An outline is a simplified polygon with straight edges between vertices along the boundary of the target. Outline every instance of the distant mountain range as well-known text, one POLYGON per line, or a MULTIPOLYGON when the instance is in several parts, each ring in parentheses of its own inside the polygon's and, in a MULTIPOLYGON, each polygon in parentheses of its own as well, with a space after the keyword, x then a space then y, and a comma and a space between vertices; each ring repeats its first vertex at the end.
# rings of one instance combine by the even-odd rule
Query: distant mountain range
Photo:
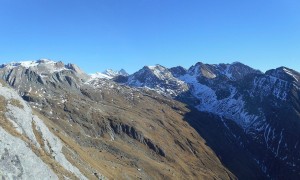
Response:
POLYGON ((111 69, 108 69, 103 72, 102 73, 98 72, 94 74, 91 74, 91 77, 94 78, 99 78, 110 79, 114 78, 118 76, 126 76, 130 75, 123 69, 119 70, 120 71, 115 71, 111 69))
MULTIPOLYGON (((31 150, 47 167, 53 167, 46 171, 56 177, 101 178, 119 178, 166 179, 300 179, 300 149, 299 145, 300 135, 300 73, 286 67, 269 70, 263 73, 239 62, 228 64, 206 64, 199 62, 187 69, 180 66, 167 68, 160 65, 146 66, 131 75, 124 70, 116 71, 110 70, 89 75, 75 65, 43 59, 41 60, 4 64, 0 66, 0 76, 3 80, 0 97, 9 92, 20 95, 23 106, 33 109, 31 113, 40 115, 41 121, 50 129, 55 129, 50 136, 43 135, 49 131, 37 126, 43 141, 37 141, 31 150), (60 140, 63 148, 59 151, 74 168, 71 170, 69 165, 56 159, 51 150, 55 145, 46 144, 53 135, 60 140), (46 160, 35 149, 45 150, 50 159, 46 160), (64 171, 60 171, 58 167, 63 167, 64 171), (6 83, 12 88, 5 88, 6 83), (54 167, 53 162, 59 165, 54 167)), ((8 127, 1 124, 0 132, 13 134, 11 129, 22 129, 20 138, 25 144, 38 138, 34 130, 34 126, 26 126, 20 122, 21 114, 10 114, 8 110, 2 109, 2 117, 12 124, 8 127)), ((12 144, 0 147, 0 155, 8 159, 7 152, 19 157, 18 167, 31 166, 27 158, 22 156, 20 148, 12 144)), ((24 167, 21 174, 2 167, 0 159, 0 172, 5 172, 3 177, 31 177, 24 167)), ((9 143, 14 140, 7 138, 0 143, 9 143)), ((27 123, 37 123, 34 119, 27 123)), ((16 169, 16 163, 10 163, 16 169)), ((6 98, 5 102, 13 101, 6 98)))

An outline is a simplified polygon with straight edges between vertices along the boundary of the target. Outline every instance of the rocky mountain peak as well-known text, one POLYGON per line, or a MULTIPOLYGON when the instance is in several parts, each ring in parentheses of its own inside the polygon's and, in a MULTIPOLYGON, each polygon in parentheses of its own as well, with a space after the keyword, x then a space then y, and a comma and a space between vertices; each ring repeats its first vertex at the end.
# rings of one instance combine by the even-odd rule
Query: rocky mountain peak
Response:
POLYGON ((300 79, 300 73, 298 73, 298 72, 286 67, 280 67, 275 69, 269 70, 265 73, 265 74, 275 77, 279 79, 280 79, 291 82, 295 82, 299 83, 300 79))
POLYGON ((146 66, 143 68, 148 68, 150 70, 151 74, 157 77, 158 79, 163 80, 170 78, 174 77, 173 76, 171 72, 165 67, 157 64, 158 65, 152 66, 146 66))
POLYGON ((85 74, 84 71, 81 70, 77 65, 69 63, 70 64, 65 65, 66 68, 72 70, 77 73, 81 74, 85 74))
POLYGON ((140 70, 133 74, 129 76, 128 84, 138 86, 143 85, 147 85, 152 87, 155 82, 159 82, 164 79, 166 79, 165 74, 167 73, 169 76, 171 73, 168 74, 167 69, 159 65, 154 65, 156 66, 145 66, 140 70))
POLYGON ((187 72, 187 70, 181 66, 175 66, 177 67, 173 67, 168 70, 172 73, 173 76, 177 78, 186 74, 187 72))
POLYGON ((193 66, 189 68, 188 72, 191 76, 195 76, 204 78, 209 79, 213 79, 219 77, 225 77, 233 81, 241 79, 247 75, 250 74, 263 74, 258 70, 256 70, 250 67, 239 62, 234 62, 230 64, 223 64, 225 63, 217 64, 205 64, 201 62, 198 62, 193 66))
POLYGON ((119 75, 128 76, 129 75, 126 70, 122 69, 119 71, 119 75))
POLYGON ((69 64, 65 65, 64 63, 60 61, 56 62, 51 60, 46 59, 42 59, 34 61, 24 61, 2 65, 0 69, 1 78, 5 79, 9 85, 15 88, 19 92, 27 92, 21 95, 26 98, 24 95, 27 93, 40 93, 45 92, 42 88, 46 85, 50 85, 53 89, 57 89, 57 87, 62 86, 68 87, 70 92, 71 90, 78 91, 81 84, 89 79, 89 76, 82 71, 79 67, 73 64, 69 64))
POLYGON ((94 79, 94 78, 107 79, 112 79, 117 77, 118 76, 122 76, 126 77, 130 75, 123 69, 122 69, 118 71, 112 70, 113 69, 109 69, 105 70, 105 71, 101 73, 102 72, 96 72, 95 74, 91 74, 91 78, 94 79))
POLYGON ((52 74, 52 73, 64 70, 66 70, 70 67, 64 65, 64 63, 60 61, 58 61, 58 62, 47 59, 38 59, 40 60, 29 61, 25 61, 15 62, 4 64, 1 65, 0 68, 3 69, 9 70, 18 68, 23 69, 29 69, 39 74, 52 74))
POLYGON ((192 76, 200 76, 205 78, 212 79, 217 77, 217 73, 216 75, 215 70, 213 66, 208 64, 205 64, 201 62, 199 62, 197 63, 193 66, 189 68, 188 73, 192 76))
POLYGON ((161 70, 165 70, 166 68, 164 66, 157 64, 150 66, 145 66, 145 67, 150 69, 151 70, 156 70, 154 69, 161 70))
POLYGON ((38 59, 40 60, 28 61, 12 62, 11 63, 3 64, 2 63, 1 68, 7 67, 8 68, 22 67, 26 68, 35 67, 41 65, 45 65, 54 64, 57 62, 47 59, 38 59))
POLYGON ((113 69, 108 69, 106 70, 102 73, 111 77, 115 77, 120 75, 124 76, 128 76, 129 74, 123 69, 122 69, 118 71, 112 70, 113 69))
POLYGON ((174 77, 169 69, 160 65, 156 65, 154 66, 145 66, 140 70, 133 74, 128 77, 128 80, 126 84, 136 87, 145 87, 156 90, 157 91, 163 94, 172 96, 177 95, 187 90, 188 88, 186 84, 182 81, 174 77))
POLYGON ((51 73, 60 71, 65 70, 71 70, 77 73, 81 74, 85 74, 77 65, 73 64, 70 63, 65 65, 62 61, 55 61, 48 59, 38 59, 40 60, 29 61, 25 61, 15 62, 4 64, 1 65, 0 68, 7 69, 22 68, 26 69, 30 69, 38 72, 39 71, 44 74, 47 73, 51 73))
MULTIPOLYGON (((242 63, 238 62, 234 62, 230 64, 223 64, 223 69, 222 73, 228 77, 229 79, 233 80, 237 80, 241 79, 250 74, 262 74, 262 72, 258 70, 252 68, 242 63)), ((221 67, 221 64, 220 65, 221 67)))

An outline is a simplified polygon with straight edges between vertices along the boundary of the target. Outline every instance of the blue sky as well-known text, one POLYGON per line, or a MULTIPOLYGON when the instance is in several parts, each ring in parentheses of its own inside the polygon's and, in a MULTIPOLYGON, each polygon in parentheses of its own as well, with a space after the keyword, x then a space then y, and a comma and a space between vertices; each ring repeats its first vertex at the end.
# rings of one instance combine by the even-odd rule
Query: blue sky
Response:
POLYGON ((160 64, 169 67, 180 65, 188 67, 199 61, 206 63, 228 63, 239 61, 263 71, 280 66, 286 66, 300 71, 300 0, 253 0, 249 1, 233 0, 138 0, 14 0, 0 0, 0 63, 15 61, 46 58, 79 64, 86 72, 91 73, 109 68, 116 69, 124 68, 131 73, 146 65, 160 64))

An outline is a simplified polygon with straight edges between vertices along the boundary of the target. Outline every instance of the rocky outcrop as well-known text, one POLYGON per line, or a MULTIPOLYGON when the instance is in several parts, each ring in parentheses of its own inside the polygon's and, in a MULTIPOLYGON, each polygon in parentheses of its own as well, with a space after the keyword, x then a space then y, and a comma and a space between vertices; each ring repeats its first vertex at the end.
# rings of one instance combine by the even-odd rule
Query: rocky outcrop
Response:
POLYGON ((188 90, 188 88, 187 84, 180 80, 174 77, 170 71, 166 68, 160 65, 157 65, 153 66, 146 66, 137 72, 129 76, 128 75, 128 80, 125 84, 135 87, 144 87, 149 88, 168 96, 174 97, 188 90))
POLYGON ((0 154, 1 158, 0 163, 1 176, 5 179, 46 179, 71 178, 88 179, 79 170, 78 168, 68 161, 62 150, 65 145, 63 143, 60 138, 53 134, 39 117, 33 114, 33 112, 26 102, 12 89, 4 86, 4 84, 0 84, 0 97, 1 101, 0 122, 1 125, 0 130, 0 154), (32 169, 32 167, 40 167, 36 168, 32 169))
POLYGON ((117 123, 114 121, 110 120, 110 125, 114 131, 114 133, 118 134, 122 134, 124 133, 130 137, 139 141, 139 142, 144 144, 148 146, 148 148, 159 154, 161 156, 165 157, 166 155, 164 151, 158 146, 152 142, 153 141, 148 138, 144 137, 144 136, 141 131, 137 131, 136 128, 128 125, 127 124, 117 123))

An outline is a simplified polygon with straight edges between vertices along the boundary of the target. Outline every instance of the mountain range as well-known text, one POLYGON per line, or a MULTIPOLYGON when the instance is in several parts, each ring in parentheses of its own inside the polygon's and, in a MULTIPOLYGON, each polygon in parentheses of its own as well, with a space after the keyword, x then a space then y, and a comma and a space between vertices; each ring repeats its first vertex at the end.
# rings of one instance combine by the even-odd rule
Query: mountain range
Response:
POLYGON ((287 67, 281 67, 269 70, 264 73, 239 62, 228 64, 206 64, 199 62, 187 69, 180 66, 169 68, 160 65, 146 66, 131 75, 124 70, 116 71, 110 70, 90 75, 82 71, 77 65, 43 59, 35 61, 25 61, 0 65, 0 76, 1 80, 0 95, 1 105, 0 174, 6 179, 58 179, 68 178, 73 179, 240 179, 300 179, 300 149, 299 145, 300 133, 300 73, 287 67), (30 167, 40 164, 41 170, 30 170, 30 167))

